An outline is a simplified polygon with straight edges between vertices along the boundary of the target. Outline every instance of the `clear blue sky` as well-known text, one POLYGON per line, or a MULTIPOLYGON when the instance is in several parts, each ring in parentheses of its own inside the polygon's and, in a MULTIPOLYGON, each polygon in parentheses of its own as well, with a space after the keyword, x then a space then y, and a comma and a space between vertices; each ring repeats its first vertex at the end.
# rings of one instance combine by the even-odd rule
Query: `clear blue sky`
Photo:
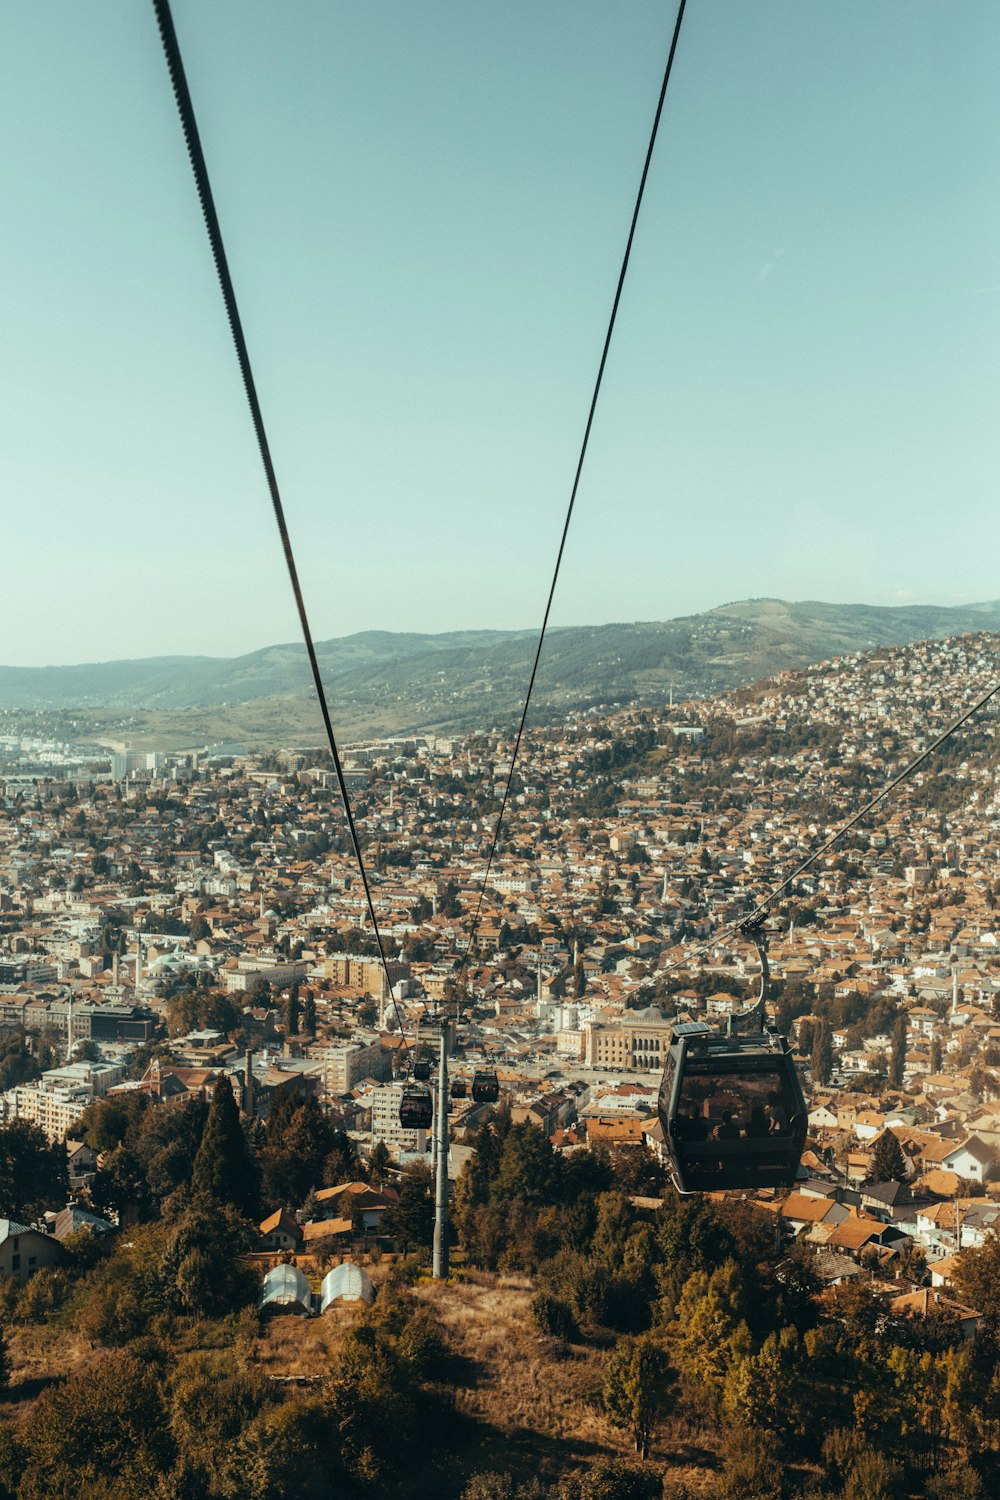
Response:
MULTIPOLYGON (((671 5, 640 0, 175 0, 174 12, 316 635, 538 624, 674 16, 671 5)), ((957 603, 999 596, 1000 348, 1000 5, 994 0, 837 0, 690 0, 557 602, 557 623, 664 618, 755 595, 886 603, 957 603)), ((151 10, 138 0, 53 0, 4 8, 0 69, 2 235, 0 239, 0 482, 4 494, 0 662, 24 665, 178 653, 233 654, 297 636, 297 624, 151 10)))

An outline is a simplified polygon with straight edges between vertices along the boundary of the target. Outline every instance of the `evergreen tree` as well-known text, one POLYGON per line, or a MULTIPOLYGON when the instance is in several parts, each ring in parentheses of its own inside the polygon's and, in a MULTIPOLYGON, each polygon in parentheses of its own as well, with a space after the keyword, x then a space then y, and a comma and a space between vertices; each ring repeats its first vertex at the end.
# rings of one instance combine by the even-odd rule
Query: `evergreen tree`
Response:
POLYGON ((258 1200, 256 1168, 241 1127, 239 1114, 229 1079, 224 1076, 216 1080, 206 1122, 194 1163, 192 1185, 196 1193, 205 1193, 221 1203, 228 1203, 250 1218, 255 1214, 258 1200))
POLYGON ((299 986, 293 984, 289 992, 286 1009, 286 1035, 296 1037, 299 1033, 299 1025, 301 1010, 299 1000, 299 986))
POLYGON ((374 1147, 368 1159, 368 1175, 370 1182, 380 1187, 385 1181, 391 1160, 391 1156, 383 1141, 378 1141, 374 1147))
POLYGON ((498 1171, 492 1185, 492 1199, 499 1203, 519 1200, 534 1207, 547 1207, 559 1201, 564 1167, 563 1158, 555 1153, 549 1140, 542 1130, 527 1122, 510 1126, 503 1143, 498 1171))
POLYGON ((824 1019, 819 1022, 814 1032, 810 1063, 811 1078, 814 1084, 825 1085, 829 1082, 833 1066, 833 1051, 831 1029, 828 1021, 824 1019))
POLYGON ((66 1183, 66 1154, 63 1144, 50 1144, 42 1130, 32 1122, 16 1118, 0 1126, 0 1215, 21 1220, 29 1220, 46 1209, 65 1203, 66 1183))
POLYGON ((940 1073, 942 1065, 942 1045, 939 1037, 936 1035, 932 1037, 930 1049, 930 1065, 931 1073, 936 1074, 940 1073))
POLYGON ((900 1014, 896 1019, 893 1026, 889 1067, 889 1082, 892 1087, 898 1089, 902 1087, 903 1081, 907 1041, 907 1022, 905 1014, 900 1014))
POLYGON ((434 1205, 430 1168, 421 1162, 403 1171, 398 1182, 399 1201, 385 1214, 385 1231, 394 1237, 405 1251, 416 1245, 430 1246, 433 1237, 434 1205))
POLYGON ((872 1152, 870 1174, 872 1181, 880 1183, 894 1180, 901 1183, 906 1180, 906 1160, 898 1139, 892 1130, 886 1130, 878 1139, 872 1152))
POLYGON ((315 1036, 317 1027, 316 1004, 313 995, 308 995, 304 1003, 302 1013, 302 1030, 306 1035, 315 1036))

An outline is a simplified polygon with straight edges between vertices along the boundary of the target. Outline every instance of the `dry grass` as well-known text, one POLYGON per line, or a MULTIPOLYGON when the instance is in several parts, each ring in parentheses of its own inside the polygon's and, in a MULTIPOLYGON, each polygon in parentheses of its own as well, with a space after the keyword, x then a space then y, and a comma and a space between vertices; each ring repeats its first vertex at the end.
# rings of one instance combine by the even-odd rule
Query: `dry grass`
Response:
POLYGON ((56 1332, 51 1325, 13 1324, 8 1334, 8 1352, 10 1361, 9 1400, 18 1401, 29 1399, 55 1380, 61 1379, 90 1362, 99 1351, 93 1342, 68 1325, 60 1326, 56 1332))
MULTIPOLYGON (((525 1278, 480 1276, 456 1285, 420 1284, 415 1293, 435 1311, 463 1379, 456 1383, 455 1402, 460 1413, 483 1428, 482 1467, 550 1477, 591 1464, 603 1456, 631 1456, 628 1435, 611 1425, 599 1401, 607 1349, 597 1340, 573 1345, 564 1356, 552 1341, 539 1335, 529 1314, 533 1287, 525 1278)), ((715 1463, 712 1438, 677 1424, 667 1424, 652 1448, 650 1459, 697 1492, 709 1486, 715 1463)))
POLYGON ((456 1389, 455 1398, 459 1411, 506 1434, 529 1429, 549 1438, 610 1452, 621 1450, 621 1439, 598 1405, 604 1360, 600 1350, 577 1344, 564 1359, 553 1358, 553 1342, 539 1335, 530 1316, 531 1289, 516 1278, 502 1278, 493 1284, 421 1285, 416 1294, 430 1304, 443 1327, 450 1346, 468 1372, 469 1383, 456 1389))
POLYGON ((318 1378, 330 1374, 337 1354, 349 1329, 354 1326, 360 1316, 360 1311, 350 1307, 344 1307, 315 1318, 306 1318, 290 1313, 271 1313, 263 1319, 250 1356, 250 1363, 266 1376, 280 1378, 318 1378))

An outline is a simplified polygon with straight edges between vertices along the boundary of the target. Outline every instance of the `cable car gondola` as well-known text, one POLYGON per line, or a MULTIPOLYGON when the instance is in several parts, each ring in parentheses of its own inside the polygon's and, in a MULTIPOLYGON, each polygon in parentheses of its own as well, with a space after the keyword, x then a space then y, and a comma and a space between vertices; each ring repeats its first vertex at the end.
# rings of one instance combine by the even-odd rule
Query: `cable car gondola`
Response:
POLYGON ((433 1105, 431 1092, 427 1087, 414 1083, 406 1083, 403 1088, 399 1111, 399 1123, 405 1129, 425 1130, 431 1127, 433 1116, 433 1105))
POLYGON ((657 1106, 675 1186, 683 1193, 730 1189, 793 1187, 806 1138, 806 1107, 788 1041, 776 1032, 761 1031, 727 1036, 702 1023, 687 1023, 673 1028, 657 1106))
POLYGON ((420 1058, 413 1063, 412 1072, 413 1078, 417 1081, 425 1083, 431 1078, 431 1064, 429 1060, 425 1058, 420 1058))
POLYGON ((450 1095, 452 1099, 459 1100, 464 1100, 467 1096, 468 1091, 465 1079, 461 1078, 455 1078, 450 1085, 450 1095))
POLYGON ((673 1026, 658 1101, 658 1112, 675 1187, 683 1194, 728 1189, 793 1187, 806 1138, 807 1120, 804 1097, 787 1038, 766 1027, 764 1004, 768 979, 766 944, 760 920, 742 929, 758 950, 762 965, 760 998, 748 1011, 729 1017, 725 1032, 700 1021, 673 1026))
POLYGON ((499 1097, 499 1083, 495 1069, 484 1069, 475 1071, 472 1084, 472 1098, 477 1103, 496 1103, 499 1097))

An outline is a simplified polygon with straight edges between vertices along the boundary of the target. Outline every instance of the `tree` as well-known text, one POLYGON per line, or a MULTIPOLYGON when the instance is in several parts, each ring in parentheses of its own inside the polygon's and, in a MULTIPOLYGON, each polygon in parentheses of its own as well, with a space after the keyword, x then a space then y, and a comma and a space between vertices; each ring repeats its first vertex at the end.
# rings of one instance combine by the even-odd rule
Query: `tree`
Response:
POLYGON ((942 1065, 942 1044, 939 1036, 936 1034, 932 1036, 930 1048, 930 1068, 932 1076, 940 1073, 942 1065))
POLYGON ((204 1198, 194 1198, 165 1229, 165 1242, 156 1270, 162 1296, 171 1309, 196 1317, 219 1316, 236 1310, 252 1302, 260 1289, 257 1274, 241 1264, 240 1258, 252 1247, 248 1226, 232 1208, 204 1198))
POLYGON ((158 1478, 169 1469, 172 1447, 162 1393, 162 1378, 154 1350, 109 1352, 88 1363, 86 1369, 43 1391, 23 1432, 27 1458, 17 1494, 25 1500, 71 1500, 82 1493, 100 1494, 110 1500, 124 1500, 131 1495, 155 1495, 158 1478))
POLYGON ((190 922, 188 931, 190 940, 194 942, 201 941, 209 938, 211 931, 209 924, 204 916, 197 913, 190 922))
POLYGON ((676 1379, 663 1348, 651 1335, 646 1334, 636 1339, 619 1339, 607 1362, 602 1392, 604 1404, 613 1422, 630 1431, 636 1451, 644 1461, 648 1456, 649 1443, 657 1420, 665 1407, 667 1396, 676 1379))
POLYGON ((815 1028, 810 1062, 811 1077, 814 1084, 825 1085, 829 1082, 833 1067, 833 1051, 831 1029, 828 1021, 823 1018, 815 1028))
POLYGON ((153 1202, 146 1176, 141 1163, 132 1150, 122 1145, 103 1158, 103 1164, 91 1183, 90 1194, 94 1209, 99 1213, 112 1213, 121 1226, 140 1222, 149 1217, 153 1209, 153 1202))
POLYGON ((368 1159, 368 1173, 369 1179, 373 1184, 380 1186, 384 1183, 392 1158, 384 1142, 378 1141, 375 1145, 368 1159))
POLYGON ((255 1213, 258 1202, 257 1171, 241 1127, 239 1115, 229 1078, 224 1075, 216 1080, 204 1129, 193 1167, 192 1184, 195 1192, 204 1193, 221 1203, 230 1203, 240 1212, 250 1217, 255 1213))
POLYGON ((746 1294, 739 1270, 734 1260, 728 1260, 709 1275, 697 1271, 686 1283, 678 1305, 678 1329, 677 1350, 682 1371, 689 1387, 710 1400, 721 1391, 728 1373, 735 1359, 748 1353, 751 1347, 750 1333, 746 1320, 746 1294))
POLYGON ((299 988, 297 984, 293 984, 290 989, 286 1006, 286 1035, 296 1037, 299 1033, 299 1026, 301 1011, 299 1000, 299 988))
POLYGON ((419 1163, 401 1173, 398 1184, 399 1201, 385 1213, 386 1232, 398 1241, 405 1251, 412 1245, 430 1246, 433 1234, 434 1212, 430 1169, 423 1163, 419 1163))
POLYGON ((67 1188, 66 1152, 63 1144, 50 1144, 42 1130, 32 1122, 16 1119, 0 1125, 0 1215, 20 1221, 29 1220, 56 1204, 64 1205, 67 1188))
POLYGON ((345 1131, 334 1131, 331 1146, 323 1161, 322 1178, 324 1186, 335 1186, 358 1179, 359 1171, 357 1152, 354 1143, 345 1131))
POLYGON ((265 1198, 275 1206, 283 1202, 301 1203, 309 1191, 321 1185, 324 1173, 324 1163, 334 1145, 334 1134, 330 1120, 314 1097, 294 1094, 280 1098, 274 1104, 266 1125, 266 1143, 260 1153, 265 1198))
POLYGON ((986 1236, 981 1246, 964 1249, 953 1274, 954 1284, 961 1300, 981 1313, 987 1327, 995 1338, 1000 1337, 1000 1236, 992 1229, 986 1236))
POLYGON ((724 1406, 744 1427, 772 1432, 781 1439, 798 1438, 809 1428, 815 1414, 808 1408, 808 1360, 795 1327, 786 1325, 777 1332, 769 1333, 757 1354, 745 1354, 736 1358, 726 1378, 724 1393, 724 1406))
POLYGON ((783 1469, 774 1450, 774 1441, 756 1430, 736 1427, 727 1434, 724 1464, 717 1491, 718 1500, 783 1500, 786 1490, 783 1469))
POLYGON ((306 1035, 315 1036, 317 1027, 316 999, 309 993, 303 1005, 302 1016, 302 1030, 306 1035))
POLYGON ((891 1129, 886 1129, 876 1142, 871 1157, 870 1178, 875 1182, 880 1183, 892 1181, 903 1183, 907 1176, 907 1168, 906 1159, 897 1137, 891 1129))
POLYGON ((492 1186, 492 1198, 499 1203, 517 1200, 534 1207, 543 1207, 559 1201, 561 1193, 562 1158, 556 1155, 550 1141, 541 1129, 527 1122, 512 1125, 504 1141, 497 1175, 492 1186))
POLYGON ((905 1013, 900 1013, 893 1024, 889 1065, 889 1082, 892 1087, 898 1089, 902 1087, 904 1075, 907 1040, 907 1019, 905 1013))
POLYGON ((132 1140, 149 1102, 145 1094, 133 1092, 125 1094, 112 1095, 101 1099, 95 1100, 84 1109, 81 1119, 84 1140, 95 1152, 109 1152, 132 1140))

